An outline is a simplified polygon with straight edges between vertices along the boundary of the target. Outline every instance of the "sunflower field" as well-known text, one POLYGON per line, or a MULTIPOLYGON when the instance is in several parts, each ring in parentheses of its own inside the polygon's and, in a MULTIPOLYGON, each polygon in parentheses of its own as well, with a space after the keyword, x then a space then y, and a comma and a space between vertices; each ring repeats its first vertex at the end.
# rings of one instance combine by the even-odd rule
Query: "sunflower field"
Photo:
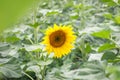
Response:
POLYGON ((26 0, 16 1, 12 0, 8 1, 2 0, 0 2, 0 11, 1 9, 0 18, 0 80, 120 80, 120 0, 26 0))

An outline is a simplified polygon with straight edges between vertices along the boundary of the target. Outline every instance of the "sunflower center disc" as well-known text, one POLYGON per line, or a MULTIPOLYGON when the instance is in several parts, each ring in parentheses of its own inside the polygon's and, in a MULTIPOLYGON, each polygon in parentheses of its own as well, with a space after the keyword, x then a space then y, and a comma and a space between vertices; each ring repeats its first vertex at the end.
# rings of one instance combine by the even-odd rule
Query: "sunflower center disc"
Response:
POLYGON ((50 44, 54 47, 59 47, 63 45, 66 39, 65 33, 61 30, 59 30, 54 32, 50 35, 49 40, 50 38, 50 44))

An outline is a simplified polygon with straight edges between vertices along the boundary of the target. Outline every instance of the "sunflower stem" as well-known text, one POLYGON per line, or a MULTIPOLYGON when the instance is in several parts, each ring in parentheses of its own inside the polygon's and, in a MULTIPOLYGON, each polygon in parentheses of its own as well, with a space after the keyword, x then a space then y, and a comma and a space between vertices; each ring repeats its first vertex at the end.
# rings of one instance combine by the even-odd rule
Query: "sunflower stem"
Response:
POLYGON ((35 2, 34 0, 33 9, 33 21, 34 33, 34 41, 37 45, 38 40, 37 37, 38 33, 38 29, 36 25, 35 26, 36 22, 36 11, 37 13, 36 9, 35 2))
POLYGON ((45 75, 46 65, 45 65, 42 71, 42 80, 45 80, 45 75))
POLYGON ((87 60, 87 56, 84 50, 80 47, 79 46, 79 50, 80 50, 82 54, 82 58, 83 62, 86 62, 87 60))
MULTIPOLYGON (((46 65, 44 65, 42 71, 41 70, 42 80, 45 80, 45 77, 46 65)), ((45 62, 48 58, 48 55, 47 54, 45 58, 44 56, 44 60, 45 62)))
MULTIPOLYGON (((33 25, 34 29, 34 44, 38 44, 38 33, 39 27, 35 25, 36 23, 36 14, 35 3, 33 7, 33 13, 34 11, 33 15, 34 13, 33 20, 33 24, 34 26, 33 25)), ((43 78, 45 78, 44 74, 45 72, 45 68, 44 66, 43 70, 42 70, 38 73, 42 75, 42 79, 39 78, 39 76, 35 76, 37 77, 37 80, 46 80, 43 78)), ((36 58, 34 59, 39 59, 40 58, 40 54, 39 51, 37 51, 36 50, 35 55, 36 58)), ((39 69, 40 68, 43 66, 39 65, 39 69)))
POLYGON ((34 80, 31 76, 23 71, 22 73, 24 74, 32 80, 34 80))

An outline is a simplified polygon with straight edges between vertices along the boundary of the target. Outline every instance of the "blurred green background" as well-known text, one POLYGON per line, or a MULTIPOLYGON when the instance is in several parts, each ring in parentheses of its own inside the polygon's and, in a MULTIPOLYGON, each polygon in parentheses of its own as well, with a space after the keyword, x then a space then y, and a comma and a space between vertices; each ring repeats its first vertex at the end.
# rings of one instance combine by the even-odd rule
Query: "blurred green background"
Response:
POLYGON ((10 25, 17 21, 20 17, 26 13, 33 4, 34 4, 35 0, 0 0, 0 32, 4 29, 8 27, 10 27, 10 25))

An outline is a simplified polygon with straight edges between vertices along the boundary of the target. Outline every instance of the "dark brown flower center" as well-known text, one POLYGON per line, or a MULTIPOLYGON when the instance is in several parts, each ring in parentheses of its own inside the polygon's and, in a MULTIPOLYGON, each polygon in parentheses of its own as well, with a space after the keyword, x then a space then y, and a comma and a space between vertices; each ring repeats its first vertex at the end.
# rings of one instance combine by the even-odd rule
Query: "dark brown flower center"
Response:
POLYGON ((50 44, 54 47, 59 47, 63 45, 66 39, 65 33, 61 30, 59 30, 54 32, 49 36, 50 44))

